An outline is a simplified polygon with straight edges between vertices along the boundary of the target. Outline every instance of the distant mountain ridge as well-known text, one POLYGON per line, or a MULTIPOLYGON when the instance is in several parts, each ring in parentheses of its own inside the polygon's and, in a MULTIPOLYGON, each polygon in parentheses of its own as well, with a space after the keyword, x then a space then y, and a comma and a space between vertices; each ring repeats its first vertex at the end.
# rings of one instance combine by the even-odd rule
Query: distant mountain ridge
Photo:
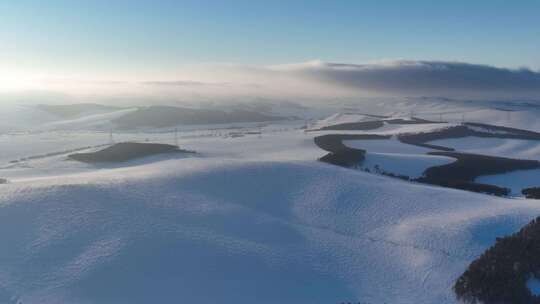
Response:
POLYGON ((275 116, 248 110, 240 110, 236 109, 231 111, 208 109, 201 109, 185 108, 169 106, 151 106, 140 108, 134 112, 129 113, 112 121, 120 128, 123 129, 130 129, 144 127, 152 127, 159 128, 180 125, 214 124, 237 123, 262 122, 285 120, 290 117, 275 116))
POLYGON ((83 104, 51 105, 43 104, 35 106, 38 110, 46 112, 60 120, 68 120, 81 119, 97 114, 118 113, 119 116, 111 117, 108 123, 119 129, 154 128, 159 128, 170 127, 180 125, 199 125, 212 124, 245 123, 267 122, 292 119, 296 117, 290 116, 283 116, 255 110, 249 107, 242 109, 237 107, 221 108, 194 108, 170 106, 159 106, 133 107, 129 108, 87 103, 83 104), (120 112, 128 109, 133 109, 133 111, 127 111, 125 114, 120 112))
POLYGON ((119 107, 111 106, 89 103, 82 103, 80 104, 54 105, 42 104, 35 106, 40 110, 44 111, 55 116, 59 118, 66 119, 73 118, 89 113, 102 113, 120 110, 125 108, 119 107))

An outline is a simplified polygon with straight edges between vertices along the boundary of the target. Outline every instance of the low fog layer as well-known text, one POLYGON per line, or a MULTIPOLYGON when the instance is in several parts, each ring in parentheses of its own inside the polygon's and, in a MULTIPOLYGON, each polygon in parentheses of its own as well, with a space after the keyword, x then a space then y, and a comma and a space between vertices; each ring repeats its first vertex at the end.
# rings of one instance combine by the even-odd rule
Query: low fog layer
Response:
POLYGON ((434 61, 392 61, 362 64, 332 63, 313 61, 304 63, 268 66, 253 66, 222 64, 190 66, 173 74, 164 74, 160 79, 146 79, 144 72, 132 79, 107 79, 101 76, 96 80, 57 77, 20 80, 17 87, 7 88, 0 91, 0 100, 3 104, 42 103, 67 103, 90 102, 129 105, 163 104, 188 105, 192 102, 222 102, 228 100, 242 100, 252 102, 260 98, 307 103, 318 101, 324 103, 333 98, 382 97, 399 97, 442 96, 451 98, 493 100, 509 99, 518 100, 540 100, 540 72, 527 69, 511 69, 466 63, 434 61))

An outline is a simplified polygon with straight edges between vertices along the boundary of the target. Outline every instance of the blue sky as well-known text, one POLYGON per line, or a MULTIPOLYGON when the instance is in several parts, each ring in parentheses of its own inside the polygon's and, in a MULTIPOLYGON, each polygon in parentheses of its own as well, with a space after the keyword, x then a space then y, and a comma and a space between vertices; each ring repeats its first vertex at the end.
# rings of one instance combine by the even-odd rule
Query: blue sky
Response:
POLYGON ((260 65, 299 62, 316 59, 334 62, 361 62, 382 59, 452 60, 508 67, 526 66, 536 69, 540 68, 540 1, 315 1, 175 1, 171 0, 61 1, 18 0, 0 2, 0 37, 2 41, 0 65, 16 65, 28 69, 70 71, 89 69, 101 72, 125 70, 136 72, 168 70, 186 64, 217 62, 260 65))

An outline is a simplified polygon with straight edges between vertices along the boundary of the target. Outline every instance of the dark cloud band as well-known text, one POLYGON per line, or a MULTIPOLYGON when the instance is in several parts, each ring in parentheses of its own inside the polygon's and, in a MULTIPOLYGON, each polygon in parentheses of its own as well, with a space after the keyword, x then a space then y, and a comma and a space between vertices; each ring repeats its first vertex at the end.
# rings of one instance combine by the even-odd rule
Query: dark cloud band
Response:
POLYGON ((364 90, 397 94, 424 94, 428 93, 457 95, 476 94, 515 94, 540 97, 540 73, 527 69, 510 69, 500 68, 484 65, 450 62, 422 61, 400 61, 388 63, 355 65, 351 64, 324 63, 297 65, 288 70, 316 80, 348 87, 352 87, 364 90))

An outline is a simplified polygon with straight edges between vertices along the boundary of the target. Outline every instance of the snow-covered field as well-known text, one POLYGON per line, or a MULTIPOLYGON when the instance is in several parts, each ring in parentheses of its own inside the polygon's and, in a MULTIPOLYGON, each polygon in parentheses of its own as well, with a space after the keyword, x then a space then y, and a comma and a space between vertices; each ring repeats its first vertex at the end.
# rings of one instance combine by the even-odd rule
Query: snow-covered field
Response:
POLYGON ((377 168, 382 171, 407 176, 411 178, 417 178, 422 176, 425 170, 430 167, 444 165, 456 161, 454 158, 439 156, 425 154, 434 150, 402 143, 395 138, 390 139, 372 140, 348 140, 344 141, 344 145, 354 148, 367 150, 366 160, 362 163, 361 168, 368 169, 372 172, 377 172, 377 168))
MULTIPOLYGON (((196 156, 176 157, 160 156, 119 165, 88 165, 66 160, 63 155, 11 164, 7 162, 22 155, 37 155, 79 146, 107 143, 110 135, 93 131, 49 132, 22 135, 4 134, 1 138, 2 152, 0 176, 11 181, 0 188, 0 303, 322 303, 358 302, 365 303, 456 303, 451 286, 466 267, 499 237, 514 232, 540 213, 540 202, 535 200, 509 199, 412 183, 324 164, 315 160, 326 153, 313 144, 313 137, 320 134, 305 133, 292 124, 263 127, 263 134, 245 134, 239 138, 229 136, 234 130, 199 130, 180 134, 179 146, 199 152, 196 156)), ((403 144, 392 140, 346 141, 346 145, 369 150, 367 162, 383 163, 406 174, 418 175, 422 167, 449 162, 447 158, 417 156, 430 150, 403 144)), ((135 140, 174 143, 173 133, 115 133, 115 140, 135 140)))
POLYGON ((377 172, 377 170, 384 172, 407 176, 411 178, 418 178, 422 176, 425 170, 431 167, 444 165, 455 161, 455 159, 443 156, 423 155, 418 155, 394 153, 384 153, 368 152, 364 161, 361 166, 361 168, 367 169, 371 172, 377 172))
POLYGON ((490 138, 483 138, 471 136, 463 138, 438 140, 429 142, 429 144, 438 145, 453 148, 458 151, 470 153, 480 154, 503 157, 526 159, 540 160, 540 141, 512 139, 490 138))
POLYGON ((317 121, 309 127, 312 129, 317 129, 334 125, 348 123, 364 122, 371 121, 380 120, 380 118, 372 116, 361 114, 351 113, 335 113, 323 119, 317 121))
POLYGON ((180 144, 200 152, 200 156, 131 163, 123 167, 94 167, 66 161, 61 157, 26 162, 27 166, 10 177, 11 169, 0 170, 1 174, 12 180, 0 189, 0 238, 6 245, 1 253, 0 282, 2 300, 17 299, 25 303, 114 303, 183 302, 212 303, 217 300, 229 303, 332 303, 342 301, 362 301, 370 303, 453 303, 454 299, 450 287, 466 266, 499 236, 515 230, 540 212, 539 202, 502 199, 460 191, 413 184, 322 164, 315 159, 325 154, 313 144, 312 138, 299 130, 279 132, 235 138, 217 137, 182 139, 180 144), (39 174, 54 166, 61 167, 52 174, 39 174))
MULTIPOLYGON (((523 159, 540 160, 540 142, 529 140, 507 139, 491 138, 465 137, 467 138, 438 140, 429 142, 429 144, 439 145, 453 148, 461 152, 480 154, 502 157, 523 159)), ((521 191, 526 188, 535 187, 540 187, 540 170, 536 169, 530 170, 521 170, 502 174, 478 177, 475 182, 490 184, 511 189, 512 195, 517 196, 522 196, 521 191)))
POLYGON ((420 154, 424 154, 433 151, 433 150, 422 147, 406 144, 401 142, 395 138, 392 138, 387 140, 383 139, 377 140, 347 140, 343 141, 344 145, 348 146, 348 147, 367 150, 368 152, 385 153, 414 154, 415 155, 420 154))
POLYGON ((511 189, 512 195, 521 196, 522 194, 522 190, 526 188, 540 187, 540 169, 532 169, 530 170, 522 170, 511 172, 504 174, 482 176, 476 179, 477 182, 482 183, 492 184, 497 186, 504 187, 511 189))
POLYGON ((128 109, 116 110, 111 112, 103 113, 91 114, 80 117, 73 119, 68 119, 47 123, 41 126, 42 129, 87 129, 95 127, 100 128, 110 128, 115 126, 109 122, 124 115, 133 112, 137 110, 136 108, 130 108, 128 109))

